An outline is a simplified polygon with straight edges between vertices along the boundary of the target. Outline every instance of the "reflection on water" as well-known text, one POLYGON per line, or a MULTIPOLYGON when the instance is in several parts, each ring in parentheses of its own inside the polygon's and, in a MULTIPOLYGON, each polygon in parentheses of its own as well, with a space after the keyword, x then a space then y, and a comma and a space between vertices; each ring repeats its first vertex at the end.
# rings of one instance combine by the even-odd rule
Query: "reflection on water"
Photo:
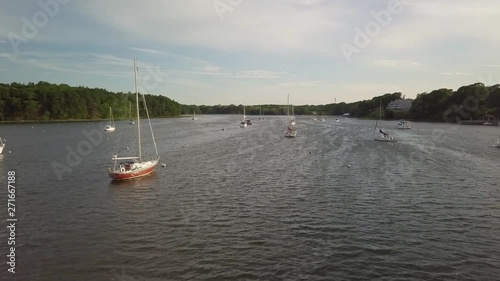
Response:
MULTIPOLYGON (((284 139, 285 117, 267 117, 244 129, 239 128, 239 116, 200 116, 195 123, 189 118, 153 120, 160 155, 167 168, 157 167, 156 173, 140 180, 112 183, 107 174, 115 144, 120 137, 120 147, 134 147, 134 132, 128 122, 117 123, 117 132, 106 136, 80 164, 58 180, 52 166, 52 162, 66 163, 67 147, 76 147, 83 137, 82 130, 96 128, 98 123, 16 125, 2 125, 2 135, 8 136, 10 155, 0 155, 0 181, 6 182, 6 171, 16 169, 19 206, 19 273, 26 280, 318 280, 495 280, 500 274, 500 220, 500 150, 491 146, 498 136, 498 128, 414 123, 411 130, 397 131, 389 121, 383 126, 400 141, 393 144, 372 141, 374 122, 346 119, 334 124, 334 119, 318 122, 306 117, 297 119, 298 138, 284 139)), ((0 240, 6 239, 5 232, 0 232, 0 240)), ((3 188, 0 194, 5 199, 6 192, 3 188)))

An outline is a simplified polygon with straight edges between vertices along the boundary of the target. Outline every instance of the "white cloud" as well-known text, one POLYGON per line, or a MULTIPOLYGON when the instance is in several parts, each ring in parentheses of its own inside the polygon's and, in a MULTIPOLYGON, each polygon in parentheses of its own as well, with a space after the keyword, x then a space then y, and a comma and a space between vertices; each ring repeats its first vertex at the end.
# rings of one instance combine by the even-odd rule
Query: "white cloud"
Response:
POLYGON ((373 62, 374 65, 379 66, 398 67, 413 67, 420 66, 420 63, 412 61, 398 60, 378 60, 373 62))
POLYGON ((82 11, 86 11, 90 17, 111 28, 141 38, 153 40, 158 43, 165 43, 183 46, 194 46, 226 50, 241 50, 268 51, 284 53, 303 51, 320 52, 325 53, 337 49, 336 31, 340 31, 347 18, 357 15, 356 10, 345 6, 343 1, 313 1, 309 3, 304 3, 300 0, 282 1, 278 2, 258 0, 254 1, 244 1, 232 11, 224 14, 224 21, 220 20, 212 4, 213 0, 156 1, 145 1, 137 2, 131 1, 112 0, 104 2, 99 2, 97 11, 93 6, 95 4, 82 1, 77 2, 82 11))
POLYGON ((451 75, 460 76, 469 76, 473 75, 472 73, 464 72, 443 72, 439 73, 442 75, 446 75, 451 76, 451 75))
POLYGON ((233 76, 237 78, 249 78, 270 79, 276 79, 282 77, 283 74, 286 74, 282 72, 269 71, 265 70, 245 70, 247 71, 242 71, 236 72, 233 76))

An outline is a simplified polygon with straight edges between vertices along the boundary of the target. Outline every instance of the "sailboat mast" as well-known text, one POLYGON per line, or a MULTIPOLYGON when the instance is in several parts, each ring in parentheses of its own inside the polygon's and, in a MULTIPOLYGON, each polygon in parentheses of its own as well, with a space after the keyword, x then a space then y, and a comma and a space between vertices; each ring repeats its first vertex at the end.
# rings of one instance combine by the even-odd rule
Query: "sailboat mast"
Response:
POLYGON ((289 95, 288 93, 287 104, 287 116, 289 116, 289 95))
POLYGON ((142 161, 141 141, 140 119, 139 108, 139 96, 137 82, 137 64, 135 59, 134 61, 134 79, 136 95, 136 104, 137 118, 137 122, 138 142, 138 147, 139 157, 139 161, 142 161))
POLYGON ((379 118, 381 121, 381 101, 380 99, 379 112, 379 118))

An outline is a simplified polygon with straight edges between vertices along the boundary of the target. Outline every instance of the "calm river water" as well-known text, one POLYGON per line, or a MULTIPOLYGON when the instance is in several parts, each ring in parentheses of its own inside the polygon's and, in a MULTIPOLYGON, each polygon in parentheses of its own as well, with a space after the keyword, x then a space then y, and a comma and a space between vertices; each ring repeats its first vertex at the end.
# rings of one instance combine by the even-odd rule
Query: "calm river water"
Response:
MULTIPOLYGON (((50 124, 0 125, 0 137, 7 139, 7 146, 0 160, 0 199, 4 202, 0 217, 6 227, 7 203, 7 171, 16 171, 16 258, 16 274, 6 273, 7 231, 0 232, 1 269, 4 280, 101 280, 132 281, 159 280, 500 280, 500 149, 492 147, 500 135, 499 127, 414 123, 411 131, 396 131, 394 122, 383 122, 383 126, 398 138, 398 143, 381 143, 372 141, 374 122, 342 118, 340 123, 314 121, 309 117, 298 117, 296 139, 284 139, 285 117, 252 118, 253 124, 244 130, 239 128, 240 116, 199 116, 197 121, 186 118, 152 120, 163 168, 159 166, 155 175, 142 180, 117 184, 111 184, 107 174, 114 151, 122 156, 135 153, 134 126, 118 121, 116 133, 100 135, 102 124, 95 122, 50 124), (96 133, 94 145, 87 141, 86 132, 96 133), (69 158, 68 149, 77 154, 69 158)), ((143 126, 145 154, 151 156, 152 146, 147 127, 143 126)))

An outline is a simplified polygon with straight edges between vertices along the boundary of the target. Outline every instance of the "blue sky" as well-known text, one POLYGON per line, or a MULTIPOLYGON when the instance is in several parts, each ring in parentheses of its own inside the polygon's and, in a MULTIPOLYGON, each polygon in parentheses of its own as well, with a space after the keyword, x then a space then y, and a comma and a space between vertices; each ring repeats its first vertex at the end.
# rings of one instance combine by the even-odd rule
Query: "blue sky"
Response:
POLYGON ((0 82, 32 82, 44 81, 103 88, 113 91, 134 91, 132 59, 138 59, 141 88, 148 93, 165 95, 185 104, 250 104, 285 103, 289 93, 293 104, 319 104, 357 101, 390 92, 400 91, 412 99, 419 93, 441 88, 454 88, 479 81, 489 85, 500 83, 500 33, 495 30, 500 24, 500 1, 494 0, 374 0, 370 1, 352 0, 188 0, 140 1, 118 0, 42 0, 38 1, 5 1, 0 12, 0 82), (357 52, 346 55, 341 46, 351 46, 357 52), (360 31, 369 41, 355 40, 360 31), (33 25, 37 31, 30 30, 28 25, 33 25))

